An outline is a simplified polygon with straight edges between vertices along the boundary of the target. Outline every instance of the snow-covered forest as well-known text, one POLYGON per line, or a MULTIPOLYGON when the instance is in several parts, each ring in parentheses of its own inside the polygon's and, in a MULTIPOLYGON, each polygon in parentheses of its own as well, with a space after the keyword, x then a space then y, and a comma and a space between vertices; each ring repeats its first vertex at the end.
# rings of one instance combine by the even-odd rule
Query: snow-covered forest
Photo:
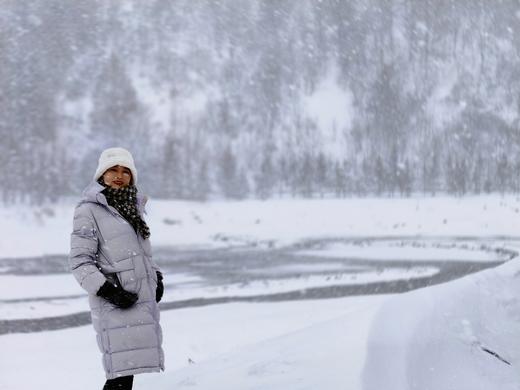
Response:
POLYGON ((520 3, 516 1, 455 0, 354 0, 350 1, 330 0, 230 0, 124 1, 2 0, 0 10, 0 196, 6 204, 21 201, 40 202, 78 193, 91 178, 101 149, 117 144, 129 148, 135 156, 145 190, 154 197, 187 199, 269 197, 285 194, 296 196, 398 194, 447 192, 455 194, 520 191, 519 73, 520 65, 520 3))

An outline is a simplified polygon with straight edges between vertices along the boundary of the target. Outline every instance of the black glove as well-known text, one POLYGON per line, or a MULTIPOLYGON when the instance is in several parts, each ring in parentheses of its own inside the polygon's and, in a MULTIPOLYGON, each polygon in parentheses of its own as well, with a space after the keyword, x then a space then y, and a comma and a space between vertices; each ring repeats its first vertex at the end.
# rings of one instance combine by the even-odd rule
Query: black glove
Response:
POLYGON ((156 300, 157 303, 160 302, 163 296, 164 290, 164 285, 162 281, 163 280, 163 276, 161 272, 160 271, 156 271, 157 277, 156 300))
POLYGON ((120 308, 125 309, 130 307, 136 303, 138 299, 138 295, 132 292, 126 291, 120 285, 115 285, 108 281, 106 281, 100 288, 97 293, 97 295, 107 300, 111 303, 120 308))

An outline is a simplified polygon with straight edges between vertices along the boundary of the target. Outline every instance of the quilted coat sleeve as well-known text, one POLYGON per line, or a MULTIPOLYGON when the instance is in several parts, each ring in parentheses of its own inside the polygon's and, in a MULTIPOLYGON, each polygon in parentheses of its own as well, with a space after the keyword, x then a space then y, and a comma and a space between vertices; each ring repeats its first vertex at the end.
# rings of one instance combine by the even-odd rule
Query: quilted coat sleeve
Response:
POLYGON ((96 265, 96 256, 98 248, 98 242, 97 233, 94 222, 94 218, 88 205, 82 204, 76 208, 73 223, 73 231, 71 235, 71 248, 69 258, 69 265, 74 276, 82 287, 90 294, 96 294, 99 289, 104 283, 106 279, 96 265))
POLYGON ((159 272, 163 273, 162 272, 160 268, 155 262, 155 261, 152 260, 154 259, 149 259, 151 260, 151 264, 152 268, 155 272, 159 272))

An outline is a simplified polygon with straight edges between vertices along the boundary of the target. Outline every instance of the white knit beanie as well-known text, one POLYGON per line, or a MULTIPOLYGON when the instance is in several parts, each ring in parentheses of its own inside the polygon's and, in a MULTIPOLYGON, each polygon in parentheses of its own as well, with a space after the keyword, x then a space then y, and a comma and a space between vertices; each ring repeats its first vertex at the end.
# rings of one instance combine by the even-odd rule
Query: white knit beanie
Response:
POLYGON ((94 181, 96 181, 110 168, 117 165, 122 166, 127 168, 131 170, 134 186, 137 182, 137 172, 132 155, 129 151, 123 148, 119 147, 112 147, 104 150, 101 154, 99 158, 98 166, 95 173, 94 177, 94 181))

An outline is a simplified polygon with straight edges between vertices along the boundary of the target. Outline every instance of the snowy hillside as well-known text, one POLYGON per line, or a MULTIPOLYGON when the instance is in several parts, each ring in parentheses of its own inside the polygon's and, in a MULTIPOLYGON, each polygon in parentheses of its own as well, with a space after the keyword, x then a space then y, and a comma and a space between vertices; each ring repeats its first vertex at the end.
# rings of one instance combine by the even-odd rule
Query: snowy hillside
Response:
POLYGON ((68 3, 58 0, 4 0, 0 9, 0 31, 3 38, 0 60, 0 101, 3 107, 0 122, 0 173, 3 185, 0 194, 4 202, 57 200, 60 196, 77 194, 93 171, 98 153, 104 148, 118 144, 131 150, 142 173, 142 183, 153 196, 182 199, 268 197, 281 193, 311 196, 327 193, 359 195, 446 191, 455 194, 501 191, 518 192, 519 141, 518 54, 520 47, 520 5, 517 1, 431 0, 418 1, 376 0, 324 1, 312 0, 286 1, 247 0, 193 1, 130 0, 111 2, 92 0, 68 3))

